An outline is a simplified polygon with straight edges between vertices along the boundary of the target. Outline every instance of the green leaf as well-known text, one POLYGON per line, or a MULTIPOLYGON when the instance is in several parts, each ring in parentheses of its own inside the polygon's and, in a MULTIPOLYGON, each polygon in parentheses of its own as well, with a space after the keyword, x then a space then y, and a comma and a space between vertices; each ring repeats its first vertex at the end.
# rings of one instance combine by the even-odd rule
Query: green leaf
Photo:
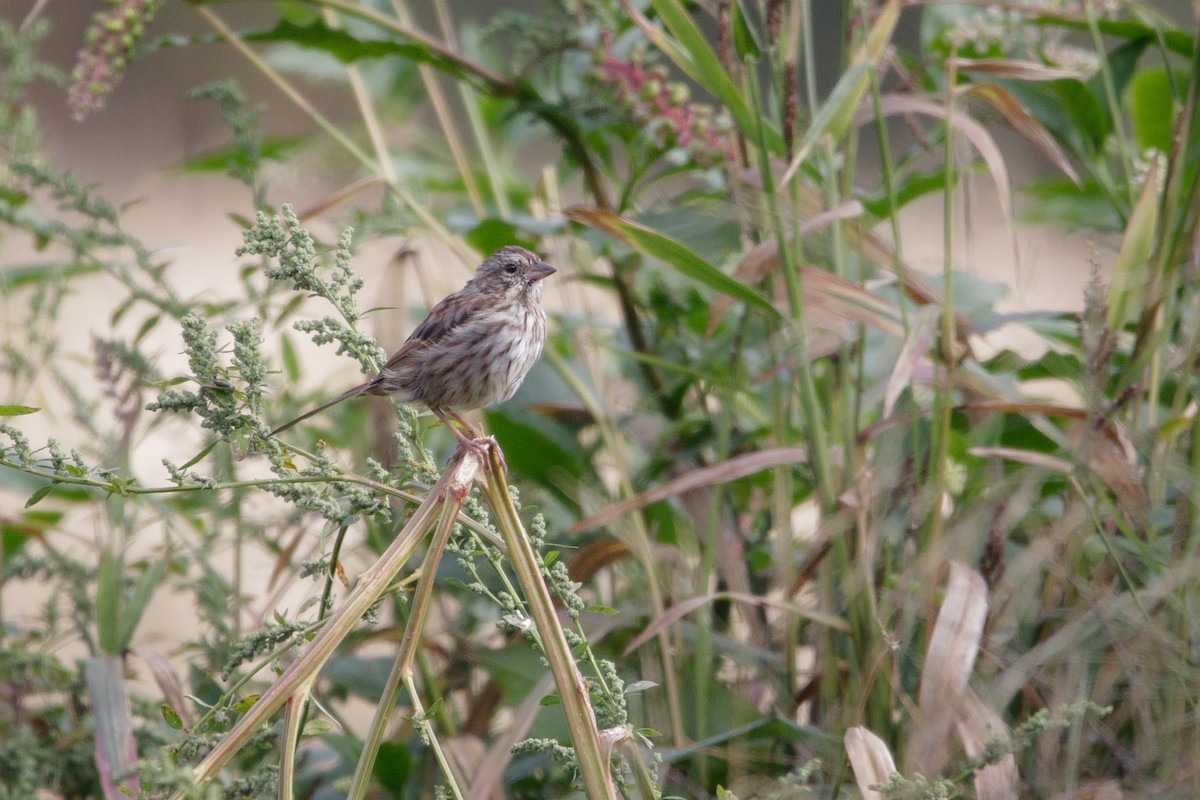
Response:
POLYGON ((292 338, 285 333, 281 337, 281 357, 283 364, 285 373, 290 382, 294 383, 298 381, 301 375, 299 359, 292 338))
POLYGON ((598 604, 594 604, 586 607, 583 612, 599 613, 609 615, 619 615, 620 612, 610 607, 598 604))
POLYGON ((258 701, 261 697, 261 694, 256 693, 245 697, 238 701, 233 707, 234 710, 239 713, 243 713, 250 710, 258 701))
POLYGON ((747 19, 743 7, 745 0, 738 0, 732 4, 731 13, 732 30, 735 49, 743 62, 751 63, 760 60, 762 52, 757 33, 747 19))
POLYGON ((18 416, 32 414, 42 410, 38 407, 32 407, 17 405, 0 405, 0 416, 18 416))
POLYGON ((47 496, 54 487, 54 484, 48 484, 41 487, 34 492, 26 502, 24 507, 29 508, 35 505, 47 496))
POLYGON ((161 320, 161 315, 153 315, 145 320, 139 328, 133 340, 134 345, 139 344, 144 338, 148 334, 158 325, 161 320))
POLYGON ((654 230, 629 221, 610 212, 597 209, 571 209, 566 213, 569 218, 606 232, 625 242, 638 251, 667 263, 689 278, 764 312, 773 319, 782 321, 782 314, 763 296, 753 289, 720 271, 681 243, 654 230))
POLYGON ((127 605, 121 610, 120 639, 120 648, 122 652, 131 645, 134 632, 141 620, 166 570, 166 562, 160 559, 151 562, 139 581, 127 605))
POLYGON ((478 84, 477 76, 456 62, 420 42, 409 42, 393 38, 372 39, 359 37, 342 28, 334 29, 317 19, 303 26, 283 19, 273 29, 247 33, 242 37, 247 41, 285 43, 328 54, 345 64, 396 56, 420 63, 426 63, 457 79, 478 84))
POLYGON ((3 272, 0 272, 0 288, 9 291, 28 285, 69 279, 102 271, 101 267, 93 262, 83 263, 72 261, 5 266, 3 272))
POLYGON ((406 742, 394 741, 381 742, 373 770, 373 774, 380 784, 395 797, 401 797, 405 790, 411 788, 410 777, 412 766, 412 755, 406 742))
MULTIPOLYGON (((178 164, 176 168, 180 173, 189 174, 226 173, 231 165, 248 166, 246 154, 236 146, 229 147, 207 152, 178 164)), ((307 140, 301 136, 287 138, 268 138, 260 142, 258 156, 263 161, 282 161, 293 152, 305 144, 307 140)), ((241 227, 253 227, 253 220, 245 220, 241 227)))
MULTIPOLYGON (((761 128, 767 149, 776 154, 784 152, 784 143, 781 133, 754 113, 744 98, 744 91, 735 85, 703 33, 689 15, 680 0, 651 0, 651 5, 670 31, 672 38, 651 23, 640 13, 633 14, 635 20, 649 39, 689 77, 712 94, 726 107, 738 128, 752 140, 757 140, 761 128)), ((627 11, 633 11, 628 4, 623 4, 627 11)))
POLYGON ((315 717, 309 719, 305 725, 301 735, 306 737, 317 736, 329 732, 334 725, 330 719, 323 717, 315 717))
POLYGON ((489 218, 480 221, 477 225, 465 234, 465 238, 470 245, 482 254, 489 254, 506 245, 516 244, 532 248, 533 243, 521 235, 518 228, 509 221, 493 218, 489 218))
POLYGON ((868 211, 878 219, 885 219, 909 203, 925 195, 942 190, 946 184, 945 169, 940 167, 929 171, 923 171, 905 175, 895 184, 895 207, 892 207, 891 200, 886 190, 882 189, 877 193, 861 196, 860 200, 868 211))
POLYGON ((659 686, 656 682, 648 680, 639 680, 627 685, 623 693, 627 696, 644 692, 659 686))
POLYGON ((184 726, 183 721, 179 714, 167 703, 160 704, 160 711, 168 726, 175 730, 182 730, 184 726))
POLYGON ((1127 101, 1133 126, 1133 131, 1140 149, 1154 148, 1163 153, 1170 152, 1173 122, 1177 117, 1178 107, 1172 89, 1172 76, 1176 86, 1184 85, 1184 77, 1180 74, 1173 76, 1162 67, 1141 70, 1133 79, 1128 88, 1127 101))
POLYGON ((106 550, 101 556, 96 579, 96 593, 95 610, 100 652, 110 656, 118 656, 122 653, 121 638, 121 586, 123 567, 120 557, 106 550))

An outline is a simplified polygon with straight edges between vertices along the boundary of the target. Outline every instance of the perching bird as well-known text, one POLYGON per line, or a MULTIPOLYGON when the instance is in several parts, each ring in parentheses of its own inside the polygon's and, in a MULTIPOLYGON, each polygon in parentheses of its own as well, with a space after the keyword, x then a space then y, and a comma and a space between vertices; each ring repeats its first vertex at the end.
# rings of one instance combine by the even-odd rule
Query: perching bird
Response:
POLYGON ((274 435, 348 398, 363 395, 392 395, 398 402, 420 404, 439 417, 462 443, 471 443, 450 421, 453 417, 475 438, 480 433, 457 413, 497 404, 511 398, 541 354, 546 336, 546 315, 541 303, 542 280, 557 271, 529 250, 507 245, 485 260, 465 287, 440 301, 387 362, 378 375, 273 430, 274 435))

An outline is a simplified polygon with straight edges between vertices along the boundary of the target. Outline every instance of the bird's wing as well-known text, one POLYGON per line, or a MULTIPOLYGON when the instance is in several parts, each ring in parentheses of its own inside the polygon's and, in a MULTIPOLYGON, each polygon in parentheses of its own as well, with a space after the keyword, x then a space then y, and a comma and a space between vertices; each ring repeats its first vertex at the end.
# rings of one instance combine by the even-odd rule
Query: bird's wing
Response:
POLYGON ((456 330, 469 323, 485 309, 478 301, 473 299, 477 295, 468 295, 461 291, 445 298, 433 308, 426 318, 421 322, 404 343, 390 358, 384 368, 384 372, 404 369, 414 360, 421 351, 445 339, 456 330))

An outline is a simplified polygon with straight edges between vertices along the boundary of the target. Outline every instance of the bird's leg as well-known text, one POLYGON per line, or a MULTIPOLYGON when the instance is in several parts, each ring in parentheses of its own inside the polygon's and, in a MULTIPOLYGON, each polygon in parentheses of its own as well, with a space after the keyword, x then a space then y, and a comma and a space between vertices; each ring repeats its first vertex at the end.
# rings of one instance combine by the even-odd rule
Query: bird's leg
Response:
POLYGON ((458 422, 470 434, 471 438, 476 439, 482 438, 483 434, 482 430, 478 428, 452 409, 446 408, 444 412, 458 422))
MULTIPOLYGON (((459 443, 459 447, 465 447, 474 451, 484 464, 488 463, 488 448, 494 444, 494 439, 482 437, 482 432, 454 411, 448 408, 431 408, 430 410, 449 428, 459 443), (471 435, 467 436, 454 425, 451 418, 461 424, 471 435)), ((508 470, 501 452, 501 462, 506 472, 508 470)))

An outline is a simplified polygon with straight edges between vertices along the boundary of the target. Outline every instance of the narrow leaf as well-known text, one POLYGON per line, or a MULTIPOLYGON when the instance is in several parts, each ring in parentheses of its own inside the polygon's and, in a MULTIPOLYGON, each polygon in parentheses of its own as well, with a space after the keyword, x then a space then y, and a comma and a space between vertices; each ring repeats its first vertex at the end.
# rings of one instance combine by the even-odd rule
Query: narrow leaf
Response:
POLYGON ((625 242, 638 251, 658 259, 672 266, 686 276, 715 290, 763 311, 776 320, 782 319, 780 312, 761 294, 714 267, 682 243, 659 232, 600 209, 577 208, 566 211, 569 218, 605 232, 625 242))
POLYGON ((25 503, 25 508, 29 508, 35 505, 47 496, 51 492, 54 487, 54 484, 48 484, 41 487, 34 492, 25 503))
POLYGON ((1159 208, 1159 164, 1156 159, 1151 164, 1125 230, 1109 287, 1109 310, 1107 323, 1110 330, 1117 332, 1123 329, 1130 316, 1139 313, 1144 289, 1150 278, 1150 268, 1149 261, 1154 247, 1159 208))
POLYGON ((941 313, 940 309, 934 306, 926 306, 919 309, 891 373, 886 388, 884 402, 884 417, 890 417, 896 402, 905 388, 911 386, 913 373, 917 365, 930 349, 941 313))
POLYGON ((948 736, 959 719, 963 697, 978 654, 989 604, 986 584, 980 573, 952 560, 944 598, 934 625, 921 676, 918 692, 919 726, 908 749, 907 763, 912 768, 939 774, 949 758, 948 736))
POLYGON ((126 775, 137 760, 136 744, 134 740, 130 704, 123 676, 121 659, 115 654, 86 660, 84 672, 94 723, 94 759, 105 800, 126 800, 129 796, 140 796, 140 781, 137 776, 126 775))
POLYGON ((42 410, 38 407, 32 407, 17 405, 0 405, 0 416, 18 416, 32 414, 42 410))
POLYGON ((844 72, 828 98, 814 117, 797 151, 780 182, 780 186, 786 185, 814 148, 825 135, 838 142, 849 129, 869 86, 872 73, 881 60, 892 37, 902 6, 901 0, 887 0, 877 16, 863 43, 852 56, 849 69, 844 72))
POLYGON ((870 787, 887 783, 891 776, 897 772, 894 760, 885 742, 879 737, 864 727, 856 726, 848 729, 844 736, 844 746, 863 800, 883 800, 883 794, 870 787))
POLYGON ((183 721, 179 714, 167 703, 160 704, 160 711, 168 726, 175 730, 181 730, 185 727, 183 721))
POLYGON ((703 33, 696 25, 679 0, 651 0, 651 5, 670 31, 670 35, 655 25, 628 0, 621 0, 622 7, 656 47, 675 63, 690 78, 711 93, 723 104, 738 127, 746 136, 756 140, 761 127, 767 148, 774 153, 783 153, 784 145, 781 133, 753 112, 744 99, 744 92, 735 85, 703 33))
POLYGON ((166 568, 166 563, 162 560, 153 560, 141 577, 127 606, 122 609, 120 627, 120 646, 122 651, 129 647, 132 642, 133 634, 152 598, 153 594, 161 580, 166 568))
POLYGON ((120 638, 121 624, 121 591, 122 565, 120 557, 106 550, 101 556, 96 579, 96 621, 101 652, 106 655, 119 656, 122 651, 122 643, 120 638))
POLYGON ((601 510, 575 524, 567 533, 574 534, 607 524, 635 510, 701 487, 724 483, 774 467, 807 461, 807 451, 802 448, 777 448, 735 456, 723 462, 693 470, 669 481, 661 486, 646 491, 601 510))

